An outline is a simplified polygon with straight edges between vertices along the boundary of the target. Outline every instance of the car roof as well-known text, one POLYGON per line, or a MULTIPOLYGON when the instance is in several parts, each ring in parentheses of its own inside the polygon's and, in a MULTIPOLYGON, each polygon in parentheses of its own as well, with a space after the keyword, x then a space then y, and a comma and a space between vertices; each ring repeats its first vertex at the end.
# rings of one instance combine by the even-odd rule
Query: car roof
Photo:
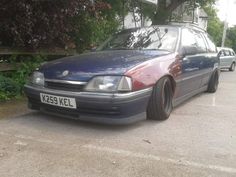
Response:
POLYGON ((139 29, 143 29, 153 27, 159 27, 174 28, 180 28, 178 29, 184 28, 188 28, 193 29, 198 31, 203 32, 205 33, 206 31, 198 26, 198 25, 191 23, 169 23, 171 24, 161 25, 154 25, 142 27, 130 28, 122 30, 120 31, 130 31, 139 29))
POLYGON ((224 47, 217 47, 217 51, 224 50, 228 50, 233 51, 233 49, 232 48, 224 47))

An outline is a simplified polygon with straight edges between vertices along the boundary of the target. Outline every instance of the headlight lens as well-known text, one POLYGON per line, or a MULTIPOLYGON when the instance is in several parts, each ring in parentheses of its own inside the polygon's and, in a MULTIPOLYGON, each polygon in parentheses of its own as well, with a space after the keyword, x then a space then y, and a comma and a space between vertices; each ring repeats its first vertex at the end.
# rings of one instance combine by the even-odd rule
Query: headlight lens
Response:
POLYGON ((34 72, 33 72, 32 76, 31 74, 30 82, 37 85, 44 86, 44 74, 40 72, 36 71, 34 72))
POLYGON ((124 76, 98 76, 94 78, 87 84, 87 85, 85 89, 86 91, 90 91, 107 92, 124 91, 132 91, 132 85, 131 78, 124 76))

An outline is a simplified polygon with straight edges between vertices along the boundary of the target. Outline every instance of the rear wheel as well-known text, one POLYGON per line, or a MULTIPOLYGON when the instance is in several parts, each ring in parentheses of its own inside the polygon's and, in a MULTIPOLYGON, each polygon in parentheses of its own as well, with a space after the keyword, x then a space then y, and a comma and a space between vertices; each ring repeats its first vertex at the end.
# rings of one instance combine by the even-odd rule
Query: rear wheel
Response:
POLYGON ((219 75, 218 71, 215 71, 212 75, 208 85, 208 90, 206 90, 210 93, 215 93, 218 88, 219 80, 219 75))
POLYGON ((235 63, 234 61, 229 69, 229 71, 234 71, 235 69, 235 63))
POLYGON ((147 110, 147 115, 148 119, 163 120, 164 120, 168 119, 173 108, 172 102, 173 96, 173 91, 171 82, 169 78, 168 77, 164 77, 160 79, 153 89, 153 92, 151 97, 149 101, 149 104, 147 110))

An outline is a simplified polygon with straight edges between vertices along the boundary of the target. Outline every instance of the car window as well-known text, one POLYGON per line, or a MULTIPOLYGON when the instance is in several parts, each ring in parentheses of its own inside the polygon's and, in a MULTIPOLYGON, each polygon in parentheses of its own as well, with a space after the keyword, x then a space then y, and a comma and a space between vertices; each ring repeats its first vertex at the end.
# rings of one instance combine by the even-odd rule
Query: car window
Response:
POLYGON ((225 56, 230 56, 230 51, 228 50, 224 50, 225 54, 225 56))
POLYGON ((216 47, 214 43, 210 38, 209 35, 206 34, 204 35, 206 39, 208 44, 208 48, 209 52, 214 52, 215 54, 216 50, 217 52, 216 47))
POLYGON ((168 27, 161 27, 155 26, 153 27, 134 29, 125 30, 118 33, 113 36, 101 46, 97 49, 100 50, 160 50, 175 51, 176 45, 178 38, 178 28, 168 27))
POLYGON ((230 50, 231 57, 232 56, 234 56, 236 54, 232 51, 234 50, 230 50))
POLYGON ((197 44, 196 41, 193 31, 189 29, 183 29, 182 32, 182 38, 181 42, 182 46, 187 47, 196 47, 197 44))
POLYGON ((224 57, 225 55, 223 50, 222 49, 219 53, 220 58, 221 57, 224 57))
POLYGON ((204 40, 201 34, 197 32, 194 32, 194 34, 196 42, 197 47, 199 52, 206 52, 207 50, 207 48, 204 40))

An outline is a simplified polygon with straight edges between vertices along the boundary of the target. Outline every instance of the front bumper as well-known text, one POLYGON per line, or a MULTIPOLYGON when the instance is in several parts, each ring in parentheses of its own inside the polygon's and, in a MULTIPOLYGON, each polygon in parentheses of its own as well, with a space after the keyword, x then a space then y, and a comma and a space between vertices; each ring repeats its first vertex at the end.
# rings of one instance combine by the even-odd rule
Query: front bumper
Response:
POLYGON ((28 98, 28 102, 29 108, 39 110, 46 113, 70 118, 75 119, 86 121, 96 122, 108 124, 127 124, 142 120, 146 118, 146 110, 150 96, 152 92, 152 88, 146 89, 139 91, 128 93, 102 93, 80 92, 73 92, 57 90, 50 89, 41 87, 37 87, 32 85, 25 85, 24 89, 26 94, 28 98), (64 108, 41 103, 40 98, 40 93, 50 94, 53 95, 58 96, 75 98, 76 100, 77 108, 75 109, 64 108))

